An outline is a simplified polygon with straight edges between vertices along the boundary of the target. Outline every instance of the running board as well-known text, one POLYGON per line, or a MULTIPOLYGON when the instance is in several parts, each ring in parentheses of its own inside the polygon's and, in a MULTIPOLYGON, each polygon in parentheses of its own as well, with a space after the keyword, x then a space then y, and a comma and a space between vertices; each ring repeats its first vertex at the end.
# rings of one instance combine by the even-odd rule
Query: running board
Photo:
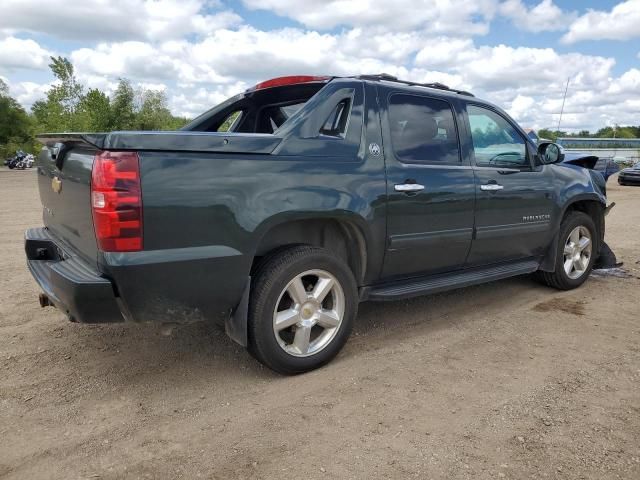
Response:
POLYGON ((373 286, 367 291, 361 293, 365 294, 361 300, 382 301, 403 299, 450 290, 493 281, 534 272, 538 269, 540 263, 538 259, 521 261, 514 263, 444 274, 436 275, 429 277, 416 278, 405 281, 389 283, 377 286, 373 286))

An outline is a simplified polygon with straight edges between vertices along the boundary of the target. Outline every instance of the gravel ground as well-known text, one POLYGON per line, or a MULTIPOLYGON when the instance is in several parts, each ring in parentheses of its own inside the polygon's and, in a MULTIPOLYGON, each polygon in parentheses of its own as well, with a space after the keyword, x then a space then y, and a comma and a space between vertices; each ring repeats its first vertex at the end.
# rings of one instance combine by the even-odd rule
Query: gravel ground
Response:
POLYGON ((608 218, 607 240, 624 265, 628 277, 594 276, 576 292, 557 292, 523 277, 408 301, 362 305, 353 336, 337 359, 321 370, 297 377, 281 377, 262 367, 214 326, 190 324, 165 337, 159 327, 146 325, 94 326, 71 324, 55 309, 41 309, 37 303, 38 288, 25 267, 22 243, 23 229, 41 224, 34 172, 0 171, 0 375, 0 479, 168 478, 265 479, 477 478, 640 479, 640 240, 640 188, 618 186, 614 177, 610 182, 610 200, 618 202, 608 218))

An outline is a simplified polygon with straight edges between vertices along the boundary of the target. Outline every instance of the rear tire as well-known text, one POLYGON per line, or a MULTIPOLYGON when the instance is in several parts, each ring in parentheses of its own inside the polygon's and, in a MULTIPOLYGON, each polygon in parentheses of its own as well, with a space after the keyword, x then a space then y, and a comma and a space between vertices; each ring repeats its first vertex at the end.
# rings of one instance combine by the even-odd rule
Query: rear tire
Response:
POLYGON ((599 248, 597 231, 592 218, 583 212, 575 211, 568 214, 563 221, 560 228, 558 249, 554 272, 537 272, 538 278, 544 283, 551 287, 561 290, 570 290, 578 287, 586 281, 592 269, 599 248))
POLYGON ((325 249, 306 246, 297 246, 277 253, 260 264, 253 278, 249 304, 248 327, 248 349, 256 359, 270 368, 282 374, 295 374, 309 371, 324 365, 336 356, 349 337, 357 311, 358 295, 356 283, 351 271, 345 263, 325 249))

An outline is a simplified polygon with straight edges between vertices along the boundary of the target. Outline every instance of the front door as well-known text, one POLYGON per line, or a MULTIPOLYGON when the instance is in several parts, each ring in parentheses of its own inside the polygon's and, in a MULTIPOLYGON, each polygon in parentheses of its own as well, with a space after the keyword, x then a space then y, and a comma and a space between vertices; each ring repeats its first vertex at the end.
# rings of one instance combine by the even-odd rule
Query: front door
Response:
POLYGON ((535 165, 533 147, 524 136, 505 115, 484 106, 467 104, 467 126, 471 138, 476 180, 476 214, 475 235, 467 262, 468 266, 476 266, 543 255, 552 237, 552 216, 554 212, 554 196, 553 179, 548 166, 535 165))
POLYGON ((458 104, 444 99, 417 94, 408 94, 380 87, 387 179, 387 247, 383 268, 383 277, 389 281, 398 276, 416 276, 454 270, 463 266, 471 245, 474 217, 474 175, 468 160, 461 155, 458 132, 458 104))

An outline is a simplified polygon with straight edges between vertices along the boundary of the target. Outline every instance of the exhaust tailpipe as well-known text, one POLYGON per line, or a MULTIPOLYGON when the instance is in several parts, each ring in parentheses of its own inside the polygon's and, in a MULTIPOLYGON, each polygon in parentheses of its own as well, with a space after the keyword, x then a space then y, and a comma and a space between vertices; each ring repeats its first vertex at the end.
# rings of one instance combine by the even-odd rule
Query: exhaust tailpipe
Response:
POLYGON ((39 302, 41 307, 43 308, 51 306, 55 306, 54 305, 46 294, 40 292, 39 297, 39 302))

